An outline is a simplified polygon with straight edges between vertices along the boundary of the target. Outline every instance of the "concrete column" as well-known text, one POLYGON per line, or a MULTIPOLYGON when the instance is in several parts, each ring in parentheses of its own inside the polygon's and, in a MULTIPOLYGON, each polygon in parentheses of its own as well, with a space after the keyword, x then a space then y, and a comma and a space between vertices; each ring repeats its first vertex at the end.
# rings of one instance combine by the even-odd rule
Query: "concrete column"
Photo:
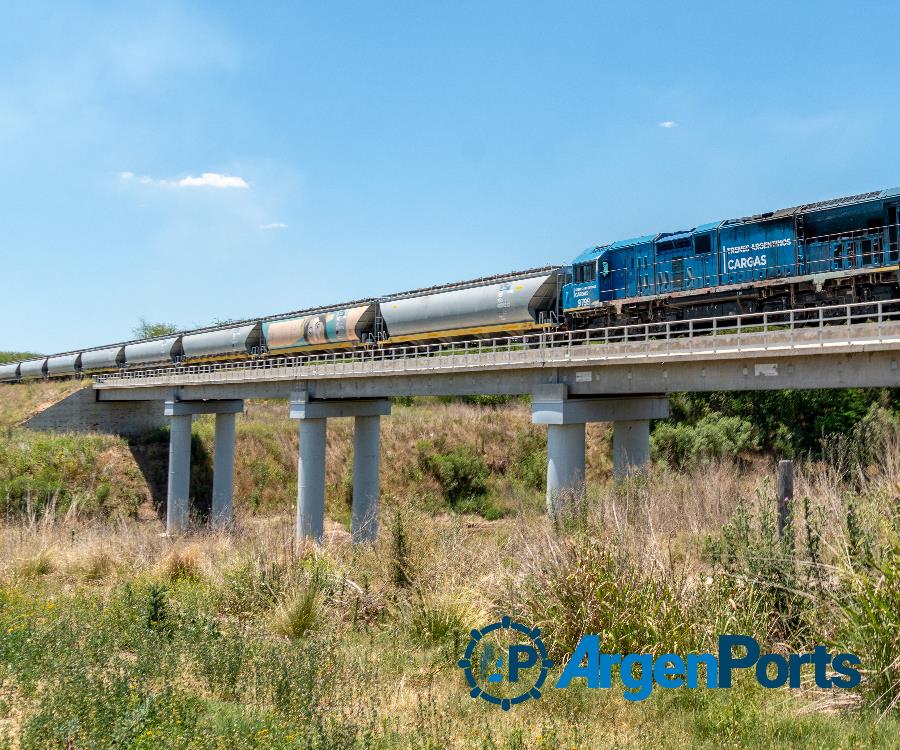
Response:
POLYGON ((301 418, 299 429, 298 491, 296 525, 296 537, 298 541, 308 537, 321 542, 324 534, 325 466, 327 420, 323 418, 301 418))
POLYGON ((215 419, 215 444, 211 522, 213 526, 221 526, 229 524, 233 519, 233 489, 234 467, 235 429, 236 418, 234 413, 218 413, 215 419))
POLYGON ((190 480, 191 438, 192 415, 170 416, 170 437, 167 500, 166 529, 168 534, 178 534, 188 526, 190 509, 189 504, 190 480))
POLYGON ((644 468, 649 462, 650 451, 649 442, 649 432, 650 422, 646 419, 637 420, 617 421, 613 422, 613 469, 615 478, 622 478, 635 471, 644 468))
POLYGON ((354 542, 373 542, 377 534, 377 517, 380 489, 380 416, 355 416, 354 422, 353 496, 352 501, 352 538, 354 542))
POLYGON ((566 501, 570 501, 583 494, 585 478, 585 422, 565 424, 549 424, 547 440, 548 459, 546 501, 548 513, 553 517, 558 515, 566 501))

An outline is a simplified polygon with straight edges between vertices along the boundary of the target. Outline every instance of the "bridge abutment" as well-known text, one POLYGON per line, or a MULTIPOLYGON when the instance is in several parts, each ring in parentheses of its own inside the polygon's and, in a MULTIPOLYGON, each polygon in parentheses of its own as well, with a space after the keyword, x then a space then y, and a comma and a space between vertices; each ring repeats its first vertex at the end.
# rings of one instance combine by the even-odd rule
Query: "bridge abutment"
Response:
POLYGON ((664 396, 653 396, 614 398, 571 398, 565 383, 539 386, 532 396, 532 423, 548 425, 547 447, 548 453, 546 500, 548 513, 552 516, 559 515, 567 506, 583 498, 585 490, 585 427, 588 422, 604 421, 613 422, 614 475, 621 477, 646 465, 649 460, 649 420, 668 417, 668 399, 664 396))
POLYGON ((213 504, 211 522, 216 525, 228 524, 232 520, 235 428, 235 414, 243 411, 243 400, 222 400, 218 401, 165 401, 164 414, 170 421, 170 437, 166 517, 166 533, 177 534, 186 530, 190 520, 191 429, 194 414, 216 413, 216 437, 213 482, 213 504))
POLYGON ((390 401, 386 399, 374 399, 319 401, 309 399, 306 391, 292 394, 290 404, 290 417, 300 420, 299 434, 298 483, 296 530, 297 542, 310 538, 320 543, 324 534, 325 469, 327 419, 334 417, 354 417, 353 500, 351 533, 354 542, 374 541, 377 531, 377 512, 380 489, 380 417, 390 414, 390 401))

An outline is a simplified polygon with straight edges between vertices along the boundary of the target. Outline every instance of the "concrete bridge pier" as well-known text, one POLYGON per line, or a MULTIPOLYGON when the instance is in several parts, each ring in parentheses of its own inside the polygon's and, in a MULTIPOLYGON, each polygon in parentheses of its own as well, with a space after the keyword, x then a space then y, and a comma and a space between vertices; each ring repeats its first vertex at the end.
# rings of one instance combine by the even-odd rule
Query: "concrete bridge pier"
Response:
POLYGON ((548 425, 548 462, 546 499, 548 514, 557 516, 570 504, 583 498, 585 490, 585 427, 588 422, 613 421, 614 474, 619 477, 644 466, 649 460, 649 420, 668 417, 668 399, 663 396, 653 396, 614 398, 570 397, 566 384, 550 384, 537 387, 532 397, 532 423, 548 425))
POLYGON ((311 538, 321 542, 324 532, 325 470, 327 427, 327 420, 323 418, 301 418, 299 426, 299 451, 297 481, 297 503, 295 524, 295 535, 298 541, 305 538, 311 538))
POLYGON ((191 442, 192 415, 171 415, 166 516, 166 533, 177 534, 187 527, 189 519, 190 472, 191 458, 191 442))
POLYGON ((333 417, 354 417, 354 443, 352 521, 351 533, 354 542, 374 541, 377 531, 377 512, 380 489, 380 417, 390 414, 391 401, 384 399, 312 400, 305 391, 292 394, 290 404, 290 417, 300 420, 299 435, 298 488, 296 524, 296 538, 298 542, 309 538, 321 543, 324 532, 325 470, 327 419, 333 417))
POLYGON ((213 526, 227 526, 233 519, 233 495, 236 418, 235 413, 217 413, 215 420, 215 438, 211 522, 213 526))
POLYGON ((650 422, 648 418, 639 420, 621 420, 613 422, 613 473, 616 478, 622 478, 633 472, 642 468, 649 463, 649 434, 650 422))
POLYGON ((354 421, 354 446, 352 512, 352 537, 354 542, 374 542, 377 535, 377 516, 380 491, 380 416, 355 416, 354 421))
POLYGON ((185 531, 190 519, 190 504, 191 429, 194 414, 216 413, 216 439, 214 465, 212 523, 217 524, 230 523, 232 516, 232 506, 234 459, 235 414, 243 411, 243 400, 220 400, 216 401, 165 401, 164 414, 170 421, 170 437, 166 519, 166 533, 175 534, 185 531))
POLYGON ((561 505, 578 500, 584 494, 585 484, 585 442, 586 426, 583 421, 569 424, 548 424, 547 445, 548 456, 546 501, 548 514, 554 516, 559 513, 561 505))

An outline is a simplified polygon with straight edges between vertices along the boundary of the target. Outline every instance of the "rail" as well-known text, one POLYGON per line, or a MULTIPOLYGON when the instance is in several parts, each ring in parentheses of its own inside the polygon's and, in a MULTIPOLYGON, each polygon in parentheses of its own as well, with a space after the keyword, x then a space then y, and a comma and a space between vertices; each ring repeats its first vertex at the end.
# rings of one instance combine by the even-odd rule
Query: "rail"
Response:
POLYGON ((625 360, 812 349, 878 343, 900 346, 900 299, 654 323, 621 325, 575 331, 545 332, 495 338, 359 349, 306 355, 280 356, 214 363, 184 364, 95 375, 98 387, 128 387, 175 382, 181 383, 341 376, 346 377, 412 372, 517 366, 563 365, 581 362, 605 363, 625 360))

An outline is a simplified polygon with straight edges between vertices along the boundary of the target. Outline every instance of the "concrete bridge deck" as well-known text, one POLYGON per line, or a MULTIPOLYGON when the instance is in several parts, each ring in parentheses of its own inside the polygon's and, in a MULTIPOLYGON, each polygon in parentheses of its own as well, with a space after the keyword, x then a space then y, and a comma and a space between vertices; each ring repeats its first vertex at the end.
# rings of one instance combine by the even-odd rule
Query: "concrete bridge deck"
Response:
POLYGON ((297 537, 320 539, 324 518, 326 425, 330 417, 354 417, 353 536, 357 542, 375 538, 379 492, 380 417, 390 415, 390 397, 416 395, 524 394, 532 396, 532 421, 548 428, 547 508, 551 514, 560 513, 568 499, 584 491, 585 423, 593 421, 613 422, 613 471, 620 476, 649 461, 649 420, 668 417, 668 393, 680 391, 747 390, 900 386, 900 300, 700 320, 399 347, 361 352, 342 352, 134 370, 97 376, 93 385, 31 421, 35 429, 98 429, 104 425, 123 433, 130 420, 143 426, 156 414, 170 424, 167 529, 174 534, 188 524, 191 422, 195 414, 216 414, 216 444, 213 522, 231 521, 235 420, 246 398, 290 398, 290 416, 299 420, 297 537))
POLYGON ((849 305, 819 309, 812 320, 808 310, 559 333, 548 333, 474 341, 408 346, 364 352, 346 352, 138 370, 97 376, 95 385, 104 400, 161 398, 174 391, 202 398, 221 398, 237 389, 262 397, 285 396, 299 389, 311 391, 317 398, 337 398, 490 393, 532 393, 537 384, 567 381, 574 395, 589 395, 702 390, 737 390, 895 385, 897 379, 896 354, 900 349, 900 302, 849 305))

